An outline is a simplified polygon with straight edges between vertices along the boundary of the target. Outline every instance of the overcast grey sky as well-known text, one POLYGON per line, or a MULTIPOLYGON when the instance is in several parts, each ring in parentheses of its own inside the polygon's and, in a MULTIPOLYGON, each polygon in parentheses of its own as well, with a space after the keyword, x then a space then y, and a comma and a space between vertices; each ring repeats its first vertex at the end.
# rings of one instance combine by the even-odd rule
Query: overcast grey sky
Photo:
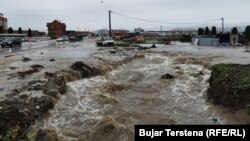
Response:
POLYGON ((180 28, 204 26, 210 26, 214 25, 221 27, 221 21, 215 21, 210 23, 188 24, 164 24, 163 23, 178 23, 196 22, 217 19, 224 17, 226 26, 245 26, 250 24, 250 18, 249 14, 250 10, 250 0, 0 0, 0 13, 3 13, 8 19, 8 26, 16 29, 21 26, 24 29, 31 28, 46 31, 46 23, 58 19, 67 24, 67 30, 89 30, 91 31, 103 28, 108 28, 108 11, 109 9, 126 15, 150 20, 164 22, 162 23, 154 23, 139 21, 118 15, 112 14, 112 27, 118 29, 132 29, 136 27, 141 27, 150 30, 159 30, 160 26, 163 26, 163 30, 167 30, 175 28, 180 28))

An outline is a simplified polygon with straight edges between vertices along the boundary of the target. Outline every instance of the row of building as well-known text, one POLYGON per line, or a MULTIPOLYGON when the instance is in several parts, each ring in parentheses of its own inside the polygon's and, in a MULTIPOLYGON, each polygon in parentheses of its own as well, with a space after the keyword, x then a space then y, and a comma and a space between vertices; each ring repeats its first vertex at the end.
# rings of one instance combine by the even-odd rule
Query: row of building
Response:
MULTIPOLYGON (((138 36, 149 37, 160 37, 179 38, 183 36, 183 35, 187 35, 192 36, 192 37, 197 35, 197 31, 193 30, 181 30, 163 31, 145 31, 144 29, 140 28, 135 28, 133 32, 132 32, 128 30, 111 30, 111 33, 113 37, 116 36, 124 37, 125 38, 129 36, 134 36, 134 35, 138 36)), ((103 30, 99 30, 95 33, 99 36, 107 36, 109 35, 109 31, 105 29, 101 29, 103 30)))
MULTIPOLYGON (((112 37, 117 37, 124 38, 137 35, 137 36, 150 37, 161 37, 178 38, 184 35, 188 35, 195 36, 197 33, 197 31, 190 30, 188 31, 181 30, 169 31, 145 31, 144 29, 140 28, 135 28, 133 32, 131 32, 128 30, 118 30, 114 29, 111 31, 112 35, 112 37)), ((109 31, 105 29, 94 32, 84 31, 80 31, 66 30, 66 24, 58 20, 55 20, 47 24, 47 30, 48 28, 47 35, 53 39, 64 36, 64 35, 73 36, 78 36, 78 35, 91 37, 100 36, 107 36, 109 35, 109 31)), ((1 12, 0 14, 0 33, 7 33, 8 29, 8 20, 1 12)), ((41 32, 37 30, 32 30, 32 35, 35 36, 46 36, 46 32, 41 32)), ((25 34, 29 32, 27 30, 23 30, 23 34, 25 34)), ((17 33, 19 32, 15 29, 13 33, 17 33)))
MULTIPOLYGON (((127 38, 133 36, 153 37, 161 37, 178 38, 182 37, 184 35, 188 35, 193 36, 197 35, 197 31, 191 30, 184 30, 164 31, 145 31, 145 30, 141 28, 137 28, 132 32, 128 31, 130 30, 118 29, 112 29, 111 31, 112 37, 127 38)), ((102 29, 95 32, 83 31, 67 31, 66 28, 66 24, 58 20, 54 20, 53 22, 49 23, 47 23, 48 33, 48 35, 52 38, 56 38, 61 37, 64 35, 80 35, 92 37, 99 36, 109 36, 109 30, 105 29, 102 29)))
MULTIPOLYGON (((197 31, 195 30, 182 30, 162 31, 145 31, 144 29, 140 28, 135 28, 133 32, 131 32, 128 30, 120 29, 122 30, 117 30, 115 29, 111 30, 111 36, 114 37, 119 37, 119 39, 130 38, 137 36, 150 37, 162 37, 170 39, 181 39, 185 36, 189 37, 193 37, 192 42, 194 45, 196 41, 198 45, 202 45, 213 46, 217 46, 221 43, 231 43, 235 44, 241 42, 245 41, 244 40, 240 35, 236 34, 220 34, 213 36, 197 36, 197 31)), ((64 35, 78 35, 91 37, 100 36, 100 37, 105 36, 109 36, 109 30, 105 29, 99 30, 94 33, 93 32, 83 31, 67 31, 66 28, 66 24, 61 22, 57 20, 52 21, 54 22, 48 23, 47 22, 48 31, 48 35, 52 38, 56 38, 61 37, 64 35)))
MULTIPOLYGON (((67 31, 66 28, 66 24, 58 20, 55 20, 47 24, 47 26, 48 32, 47 30, 47 35, 54 39, 60 37, 61 37, 64 35, 79 35, 92 37, 99 36, 107 36, 109 35, 109 31, 107 30, 98 30, 97 32, 81 31, 67 31)), ((111 31, 113 37, 116 36, 120 36, 118 37, 125 38, 126 36, 133 35, 140 35, 146 37, 157 37, 161 36, 168 37, 179 37, 185 34, 192 35, 196 34, 198 32, 194 31, 145 31, 144 29, 140 28, 136 28, 133 33, 127 30, 115 30, 115 29, 111 31)), ((1 12, 0 14, 0 33, 7 33, 8 29, 8 20, 1 12)), ((46 34, 45 32, 41 32, 37 30, 32 30, 32 35, 35 36, 46 36, 46 34)), ((26 31, 23 31, 23 34, 27 33, 28 31, 24 30, 26 31)), ((18 31, 14 30, 14 33, 18 33, 18 31)))

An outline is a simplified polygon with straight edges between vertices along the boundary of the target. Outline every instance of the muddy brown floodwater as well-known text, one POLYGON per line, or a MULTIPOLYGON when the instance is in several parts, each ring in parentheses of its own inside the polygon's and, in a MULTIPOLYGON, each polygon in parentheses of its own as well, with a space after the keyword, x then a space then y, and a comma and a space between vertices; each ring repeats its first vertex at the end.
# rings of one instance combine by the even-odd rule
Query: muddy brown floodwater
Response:
POLYGON ((182 63, 176 60, 176 56, 169 56, 158 53, 146 53, 145 58, 137 59, 114 70, 104 76, 99 76, 74 82, 68 83, 68 90, 67 94, 63 95, 61 99, 51 112, 51 116, 42 123, 42 128, 47 129, 55 130, 59 136, 60 140, 69 141, 134 141, 134 125, 137 124, 237 124, 244 123, 238 116, 221 107, 210 104, 206 99, 206 91, 209 86, 208 81, 211 71, 201 65, 182 63), (170 74, 175 77, 172 79, 160 79, 163 74, 170 74))
MULTIPOLYGON (((50 111, 49 115, 46 113, 31 127, 27 136, 32 139, 36 136, 36 141, 45 140, 76 141, 134 141, 134 125, 139 124, 243 124, 250 123, 250 117, 246 115, 244 110, 232 111, 226 108, 216 105, 214 105, 207 101, 207 90, 209 86, 208 82, 211 72, 209 69, 211 65, 221 63, 227 63, 248 64, 250 59, 250 53, 244 52, 244 48, 197 47, 177 42, 172 45, 156 45, 158 48, 147 50, 138 50, 135 48, 96 48, 93 40, 88 41, 74 44, 70 43, 61 44, 50 46, 46 48, 40 48, 17 52, 7 57, 0 55, 0 92, 0 101, 7 101, 13 99, 19 100, 24 97, 40 99, 43 96, 48 96, 43 90, 43 82, 45 82, 44 74, 58 72, 63 72, 70 78, 70 66, 76 62, 81 62, 85 63, 90 67, 100 68, 107 73, 103 76, 98 76, 84 79, 68 83, 66 94, 60 96, 54 109, 50 111), (26 57, 32 59, 26 62, 22 61, 26 57), (30 85, 36 83, 40 85, 30 85)), ((26 110, 22 107, 13 105, 21 111, 26 110)), ((66 88, 63 85, 63 93, 66 88)), ((0 109, 4 109, 5 107, 1 106, 0 109)), ((31 117, 34 114, 29 112, 31 117)), ((17 117, 15 121, 20 121, 17 117)), ((82 66, 81 64, 77 68, 82 66)))

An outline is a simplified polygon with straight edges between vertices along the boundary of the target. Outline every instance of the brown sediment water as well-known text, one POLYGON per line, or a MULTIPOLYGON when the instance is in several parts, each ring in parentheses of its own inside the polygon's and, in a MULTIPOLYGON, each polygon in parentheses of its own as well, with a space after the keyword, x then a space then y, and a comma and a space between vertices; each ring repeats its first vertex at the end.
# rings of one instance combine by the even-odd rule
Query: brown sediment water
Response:
POLYGON ((156 53, 147 53, 144 58, 137 59, 114 70, 104 76, 99 76, 68 83, 68 90, 67 94, 62 96, 62 98, 51 112, 51 117, 43 122, 43 128, 48 129, 55 129, 59 136, 60 140, 71 141, 78 141, 82 140, 93 141, 132 141, 134 138, 134 125, 139 124, 239 124, 244 122, 235 115, 223 108, 210 104, 206 99, 206 91, 209 86, 208 81, 211 71, 199 64, 189 63, 183 63, 176 58, 156 53), (174 76, 174 79, 160 79, 163 74, 170 74, 174 76), (214 119, 217 119, 216 123, 214 119))

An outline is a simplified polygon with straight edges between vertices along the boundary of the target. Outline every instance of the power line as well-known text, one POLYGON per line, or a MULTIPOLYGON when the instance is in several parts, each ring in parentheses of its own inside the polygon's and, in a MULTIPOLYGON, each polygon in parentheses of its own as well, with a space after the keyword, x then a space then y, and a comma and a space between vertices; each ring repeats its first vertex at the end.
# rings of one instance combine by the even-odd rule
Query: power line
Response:
POLYGON ((220 21, 221 19, 221 18, 209 20, 203 21, 189 22, 174 22, 170 23, 157 21, 147 19, 134 17, 133 16, 129 16, 118 12, 112 11, 112 13, 117 15, 133 19, 141 21, 149 22, 153 23, 164 24, 196 24, 205 23, 209 23, 217 21, 220 21))
POLYGON ((126 15, 116 12, 112 11, 112 13, 117 15, 129 18, 141 21, 144 21, 154 23, 165 24, 167 23, 156 21, 151 20, 140 18, 138 18, 126 15))

